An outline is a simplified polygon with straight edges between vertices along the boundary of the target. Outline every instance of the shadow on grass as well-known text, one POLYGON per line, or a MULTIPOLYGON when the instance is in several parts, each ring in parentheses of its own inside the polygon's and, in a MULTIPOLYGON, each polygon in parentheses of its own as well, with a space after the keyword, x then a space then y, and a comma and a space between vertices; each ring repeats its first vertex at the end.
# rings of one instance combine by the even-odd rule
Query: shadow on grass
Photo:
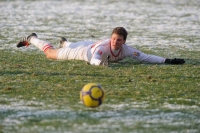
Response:
POLYGON ((200 65, 200 59, 185 59, 186 63, 185 64, 200 65))
POLYGON ((17 70, 12 71, 14 70, 10 71, 2 71, 1 70, 0 75, 26 75, 39 76, 43 75, 52 76, 56 76, 65 75, 67 74, 56 72, 30 72, 17 70))
MULTIPOLYGON (((117 62, 108 64, 112 67, 125 67, 130 66, 133 65, 131 66, 140 65, 157 65, 153 63, 142 62, 135 60, 131 59, 127 58, 129 59, 124 59, 124 60, 117 62)), ((198 65, 200 65, 200 59, 185 59, 185 64, 198 65)), ((156 64, 159 65, 171 65, 169 64, 156 64)), ((179 63, 178 65, 180 65, 179 63)))

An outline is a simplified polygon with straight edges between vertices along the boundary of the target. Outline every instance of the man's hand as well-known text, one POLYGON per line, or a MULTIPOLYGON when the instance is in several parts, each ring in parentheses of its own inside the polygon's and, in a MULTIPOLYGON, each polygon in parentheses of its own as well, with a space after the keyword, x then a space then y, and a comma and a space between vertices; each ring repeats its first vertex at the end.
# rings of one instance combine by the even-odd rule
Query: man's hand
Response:
POLYGON ((103 66, 109 67, 109 61, 110 55, 108 55, 105 59, 101 61, 100 65, 103 66))
POLYGON ((185 60, 183 59, 177 58, 173 58, 175 59, 166 59, 164 63, 171 64, 184 64, 185 62, 185 60))

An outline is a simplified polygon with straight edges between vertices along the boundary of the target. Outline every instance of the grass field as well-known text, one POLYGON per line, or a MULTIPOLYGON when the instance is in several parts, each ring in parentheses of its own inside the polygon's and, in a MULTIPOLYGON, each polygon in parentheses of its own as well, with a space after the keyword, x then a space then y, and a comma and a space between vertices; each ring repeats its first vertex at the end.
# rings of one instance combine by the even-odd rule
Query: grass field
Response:
MULTIPOLYGON (((19 51, 12 51, 12 55, 9 50, 1 50, 0 55, 1 59, 0 64, 0 103, 1 107, 0 116, 0 131, 3 132, 56 132, 183 132, 196 132, 200 131, 199 125, 200 121, 199 110, 200 112, 200 63, 198 59, 198 52, 188 52, 188 57, 185 65, 160 65, 146 64, 128 59, 115 64, 111 64, 109 68, 92 66, 80 61, 55 61, 46 59, 43 53, 34 51, 30 53, 19 51), (100 107, 92 109, 84 106, 79 99, 79 93, 83 85, 90 82, 94 82, 102 85, 106 93, 106 100, 100 107), (193 54, 193 59, 189 58, 189 54, 193 54)), ((179 51, 180 54, 184 51, 179 51)))
POLYGON ((65 0, 58 1, 36 0, 32 1, 22 0, 13 0, 11 1, 0 1, 0 113, 0 133, 200 133, 200 127, 200 28, 200 4, 199 0, 126 0, 65 0), (117 63, 110 64, 110 67, 100 67, 88 65, 82 61, 55 61, 46 59, 43 53, 32 45, 27 48, 16 48, 16 44, 22 36, 28 35, 33 32, 37 33, 38 37, 49 42, 57 48, 59 37, 63 36, 73 42, 84 40, 96 41, 110 37, 111 31, 116 26, 124 26, 128 31, 127 44, 132 46, 146 53, 169 58, 183 58, 187 61, 184 65, 148 64, 129 59, 123 60, 117 63), (80 102, 79 95, 82 86, 90 82, 101 84, 107 94, 104 102, 99 108, 87 108, 80 102))

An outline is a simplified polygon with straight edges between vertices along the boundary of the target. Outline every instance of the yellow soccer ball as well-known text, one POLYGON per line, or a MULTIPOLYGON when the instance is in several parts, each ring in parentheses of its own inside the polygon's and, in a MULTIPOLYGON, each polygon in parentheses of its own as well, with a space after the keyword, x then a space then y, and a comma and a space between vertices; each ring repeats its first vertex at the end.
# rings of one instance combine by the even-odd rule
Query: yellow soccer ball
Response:
POLYGON ((84 105, 88 107, 92 107, 92 108, 100 106, 103 102, 105 97, 105 93, 101 86, 99 84, 93 83, 89 83, 83 86, 81 91, 80 92, 80 99, 83 103, 84 105))

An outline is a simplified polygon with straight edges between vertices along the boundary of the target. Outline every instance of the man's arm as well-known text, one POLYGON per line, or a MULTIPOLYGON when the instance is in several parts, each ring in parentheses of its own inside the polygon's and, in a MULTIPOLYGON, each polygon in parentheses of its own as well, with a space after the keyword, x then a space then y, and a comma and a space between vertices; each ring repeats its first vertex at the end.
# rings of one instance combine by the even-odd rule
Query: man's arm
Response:
POLYGON ((109 67, 109 61, 110 55, 108 55, 105 59, 101 61, 100 65, 103 66, 109 67))
POLYGON ((131 56, 132 58, 143 62, 154 63, 160 64, 164 63, 169 64, 184 64, 185 62, 185 60, 184 59, 176 58, 172 59, 164 58, 163 57, 149 54, 146 54, 134 48, 130 47, 128 47, 129 49, 128 53, 129 51, 129 55, 131 51, 131 56))
POLYGON ((96 56, 92 57, 90 63, 91 65, 104 66, 108 67, 109 65, 109 61, 110 55, 109 55, 105 58, 101 60, 101 57, 97 54, 96 56))

